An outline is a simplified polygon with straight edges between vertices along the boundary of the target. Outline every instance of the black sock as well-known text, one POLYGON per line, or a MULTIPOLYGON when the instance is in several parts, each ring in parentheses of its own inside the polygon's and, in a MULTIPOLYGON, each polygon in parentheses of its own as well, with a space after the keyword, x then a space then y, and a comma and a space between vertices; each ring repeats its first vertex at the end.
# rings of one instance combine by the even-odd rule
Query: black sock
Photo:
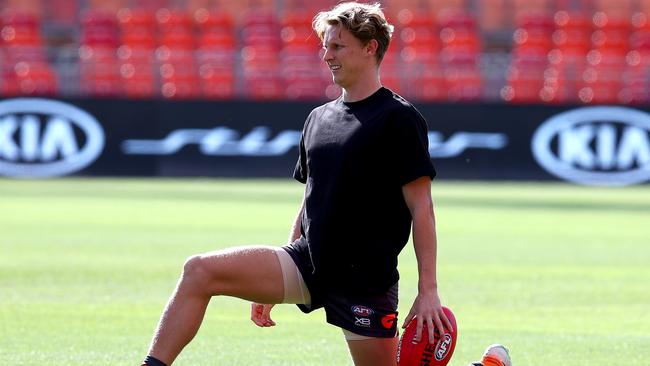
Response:
POLYGON ((150 366, 167 366, 166 364, 152 356, 148 355, 144 361, 144 364, 150 366))

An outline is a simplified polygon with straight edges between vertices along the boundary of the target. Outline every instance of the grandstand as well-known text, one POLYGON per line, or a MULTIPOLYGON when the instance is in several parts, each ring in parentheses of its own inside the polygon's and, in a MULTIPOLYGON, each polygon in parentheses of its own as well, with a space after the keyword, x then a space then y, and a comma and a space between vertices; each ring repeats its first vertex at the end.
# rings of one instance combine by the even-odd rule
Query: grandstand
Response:
MULTIPOLYGON (((319 57, 319 42, 309 26, 314 13, 334 4, 335 0, 185 0, 3 0, 1 17, 0 92, 3 97, 40 96, 142 99, 275 100, 326 100, 340 93, 319 57)), ((396 30, 394 40, 381 69, 383 83, 414 101, 433 102, 574 103, 640 104, 649 102, 650 28, 650 0, 387 0, 381 2, 396 30)))

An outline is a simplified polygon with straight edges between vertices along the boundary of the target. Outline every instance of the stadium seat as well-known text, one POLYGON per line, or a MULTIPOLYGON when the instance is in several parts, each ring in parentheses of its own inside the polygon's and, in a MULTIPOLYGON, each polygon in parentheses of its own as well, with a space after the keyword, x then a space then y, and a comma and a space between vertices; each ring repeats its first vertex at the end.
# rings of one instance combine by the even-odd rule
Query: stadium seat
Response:
POLYGON ((460 100, 464 101, 477 100, 481 95, 482 82, 481 73, 478 67, 478 54, 474 52, 463 52, 447 52, 441 55, 441 67, 445 79, 445 83, 448 88, 448 98, 453 101, 460 100))
POLYGON ((245 89, 245 94, 250 98, 254 100, 278 100, 285 96, 285 88, 280 77, 276 74, 270 73, 262 69, 257 70, 247 70, 244 75, 245 89))
POLYGON ((120 8, 124 7, 128 0, 86 0, 85 9, 100 11, 111 13, 115 14, 120 8))
POLYGON ((135 98, 137 99, 153 97, 159 95, 156 85, 156 78, 153 65, 150 59, 144 61, 132 58, 130 59, 122 60, 120 66, 120 75, 122 79, 124 91, 124 95, 129 98, 135 98))
POLYGON ((2 94, 13 96, 21 95, 28 96, 52 96, 56 95, 57 89, 57 81, 54 73, 50 66, 46 63, 21 61, 14 64, 6 65, 2 85, 2 94))
POLYGON ((122 80, 119 74, 119 68, 116 62, 102 61, 104 62, 87 62, 80 65, 81 82, 80 87, 81 91, 86 95, 97 97, 116 97, 121 95, 123 91, 122 86, 122 80))
POLYGON ((162 33, 178 31, 181 32, 191 33, 193 28, 193 21, 188 12, 182 9, 177 9, 161 8, 155 12, 155 18, 160 32, 162 33))
POLYGON ((537 49, 543 52, 547 52, 553 47, 552 40, 552 33, 539 30, 533 30, 524 28, 520 28, 515 31, 513 38, 514 38, 515 49, 518 50, 525 48, 528 49, 537 49))
POLYGON ((107 47, 116 48, 119 43, 119 34, 115 31, 108 31, 104 29, 84 29, 82 33, 81 40, 81 44, 86 45, 93 47, 97 46, 102 47, 107 47))
POLYGON ((195 11, 193 15, 194 21, 198 28, 202 31, 218 30, 223 29, 227 29, 232 30, 234 25, 232 17, 225 11, 213 9, 200 8, 195 11))
POLYGON ((142 29, 134 29, 128 28, 122 30, 120 44, 134 48, 139 48, 154 49, 158 44, 157 38, 155 33, 146 32, 142 29))
POLYGON ((517 28, 532 30, 539 32, 550 33, 554 30, 555 24, 553 16, 544 12, 539 12, 527 11, 516 15, 515 23, 517 28))
POLYGON ((251 10, 243 16, 242 23, 240 30, 241 37, 244 47, 254 45, 274 46, 278 49, 281 47, 281 39, 278 35, 280 34, 280 25, 275 14, 270 12, 256 11, 251 10))
POLYGON ((609 65, 600 65, 596 66, 589 66, 583 74, 583 85, 579 92, 579 97, 582 102, 587 103, 618 103, 620 99, 623 86, 623 77, 624 67, 609 65))
POLYGON ((177 28, 161 33, 159 42, 161 46, 166 46, 170 48, 170 49, 185 50, 189 52, 193 51, 195 47, 194 43, 195 39, 194 34, 188 30, 183 28, 177 28))
POLYGON ((40 63, 44 63, 48 62, 45 48, 41 45, 26 45, 6 44, 1 48, 4 52, 5 60, 9 64, 23 61, 26 62, 40 63))
POLYGON ((79 55, 79 60, 81 63, 90 62, 115 62, 117 55, 117 50, 116 48, 99 45, 92 46, 88 45, 82 45, 79 49, 78 53, 79 55))
POLYGON ((474 17, 466 12, 462 11, 447 11, 442 13, 439 20, 440 38, 442 43, 441 54, 443 61, 454 58, 458 55, 474 54, 476 58, 481 49, 481 43, 476 26, 476 22, 474 17))
POLYGON ((584 12, 578 11, 572 11, 561 9, 563 10, 559 10, 554 14, 553 19, 556 29, 591 29, 592 25, 591 20, 589 15, 584 12))
POLYGON ((649 90, 650 82, 648 69, 647 67, 639 69, 631 66, 627 68, 623 75, 624 85, 619 97, 621 103, 630 104, 647 104, 650 100, 650 88, 649 90))
POLYGON ((19 90, 14 70, 10 67, 5 66, 0 69, 2 73, 0 79, 0 94, 3 96, 10 96, 8 97, 19 95, 19 90))
MULTIPOLYGON (((531 57, 546 58, 546 56, 553 47, 552 36, 555 28, 555 24, 552 17, 545 14, 539 14, 525 13, 518 16, 516 20, 517 26, 513 35, 513 48, 511 53, 513 57, 513 65, 522 59, 530 59, 531 57)), ((514 66, 520 67, 518 64, 514 66)))
POLYGON ((86 45, 92 47, 104 47, 117 48, 119 41, 119 33, 115 14, 100 10, 91 10, 84 11, 81 18, 81 45, 86 45))
MULTIPOLYGON (((297 11, 301 11, 301 10, 315 14, 311 10, 310 6, 312 6, 316 3, 324 2, 324 0, 284 0, 282 5, 284 10, 288 12, 297 11)), ((320 4, 317 5, 320 6, 320 4)))
POLYGON ((300 75, 293 77, 290 75, 284 75, 284 83, 286 90, 285 97, 290 100, 321 100, 325 98, 325 83, 319 75, 312 75, 310 76, 300 75))
POLYGON ((480 72, 475 68, 464 69, 460 68, 459 69, 447 70, 445 72, 445 82, 448 92, 448 98, 452 101, 477 101, 480 99, 482 92, 482 78, 480 72))
POLYGON ((294 10, 286 13, 281 19, 280 39, 282 43, 279 61, 279 70, 281 77, 281 82, 285 87, 285 98, 292 100, 321 100, 325 98, 326 80, 323 76, 322 70, 323 64, 319 53, 320 47, 320 41, 311 28, 311 17, 303 11, 294 10))
POLYGON ((200 66, 199 74, 203 96, 209 99, 231 99, 235 97, 235 79, 232 70, 214 67, 208 63, 200 66))
POLYGON ((37 13, 30 11, 23 11, 5 8, 0 16, 1 26, 0 34, 1 40, 0 54, 3 68, 2 91, 4 95, 41 95, 54 96, 57 91, 57 81, 55 73, 49 64, 46 47, 41 35, 42 20, 37 13))
POLYGON ((147 30, 150 32, 155 29, 157 25, 156 20, 155 13, 148 9, 142 8, 122 8, 117 13, 117 19, 119 27, 124 31, 126 29, 136 29, 147 30))
POLYGON ((14 12, 4 12, 2 15, 2 28, 0 33, 3 45, 8 47, 13 46, 19 46, 42 47, 42 40, 40 34, 40 21, 35 15, 26 13, 14 12))
POLYGON ((466 0, 425 0, 425 3, 428 3, 431 13, 438 16, 445 16, 451 13, 459 13, 464 12, 467 8, 466 0))
POLYGON ((195 77, 188 77, 186 78, 174 78, 162 82, 161 93, 164 98, 169 99, 199 99, 202 93, 199 86, 198 81, 195 77))
POLYGON ((279 99, 284 95, 284 91, 281 80, 280 71, 279 44, 253 43, 244 46, 241 50, 242 66, 245 92, 244 93, 254 99, 279 99))
POLYGON ((540 93, 542 88, 538 79, 520 80, 511 81, 501 89, 501 96, 504 101, 515 104, 531 104, 540 102, 540 93))
MULTIPOLYGON (((582 84, 582 78, 587 65, 584 55, 580 57, 570 58, 566 59, 550 57, 549 67, 544 71, 544 88, 542 98, 544 102, 559 103, 579 102, 578 92, 582 84)), ((553 52, 559 51, 555 49, 553 52)))
POLYGON ((242 16, 241 36, 243 44, 240 51, 242 63, 244 95, 252 99, 280 99, 286 94, 280 73, 280 52, 282 48, 282 41, 280 37, 280 26, 276 15, 269 11, 251 9, 242 16))
POLYGON ((102 29, 117 31, 117 18, 115 14, 111 12, 99 9, 100 10, 93 9, 89 9, 82 13, 81 18, 81 23, 83 28, 102 29))
POLYGON ((589 51, 591 40, 591 31, 582 29, 557 29, 552 36, 553 46, 558 49, 568 54, 579 54, 583 56, 589 51))
POLYGON ((200 97, 201 93, 200 83, 193 64, 190 59, 185 62, 176 62, 162 63, 159 68, 161 83, 161 93, 164 98, 173 99, 194 99, 200 97))
POLYGON ((383 85, 397 93, 404 96, 404 91, 402 87, 402 79, 399 73, 399 68, 395 66, 384 65, 382 66, 380 78, 383 85))
POLYGON ((407 74, 406 80, 405 95, 409 98, 413 98, 414 100, 439 102, 447 100, 448 96, 448 88, 442 70, 441 71, 438 66, 431 65, 423 70, 415 71, 415 70, 407 74))
POLYGON ((507 80, 507 84, 502 90, 501 95, 504 100, 511 103, 530 103, 541 102, 540 93, 544 85, 544 78, 547 67, 547 61, 542 54, 534 53, 526 54, 522 53, 512 61, 508 71, 507 80))
POLYGON ((311 17, 305 13, 296 11, 286 14, 281 20, 281 26, 280 35, 283 45, 286 47, 294 44, 299 45, 311 45, 315 51, 321 42, 312 29, 311 24, 311 17))
POLYGON ((194 39, 190 36, 186 27, 189 23, 189 16, 176 12, 166 12, 167 8, 157 12, 158 23, 163 25, 161 46, 157 47, 154 53, 156 74, 160 80, 160 92, 156 93, 167 99, 198 99, 202 94, 197 70, 193 43, 194 39))
POLYGON ((407 12, 403 10, 399 18, 400 20, 399 28, 397 32, 399 37, 397 39, 402 47, 412 46, 417 47, 424 47, 438 49, 440 46, 440 39, 438 33, 438 29, 434 19, 425 15, 415 15, 410 12, 407 12), (404 15, 406 12, 407 16, 404 15))
POLYGON ((194 11, 194 19, 199 31, 196 41, 195 59, 198 70, 202 92, 205 97, 211 99, 226 99, 235 97, 235 58, 237 42, 232 18, 225 11, 208 10, 203 7, 194 11))
POLYGON ((236 41, 232 29, 221 29, 213 28, 204 31, 198 36, 197 43, 197 48, 206 50, 213 49, 227 49, 233 51, 236 45, 236 41))
POLYGON ((0 21, 3 26, 9 26, 21 29, 29 29, 37 31, 41 24, 41 20, 36 13, 17 10, 10 7, 6 8, 5 7, 0 15, 0 21))

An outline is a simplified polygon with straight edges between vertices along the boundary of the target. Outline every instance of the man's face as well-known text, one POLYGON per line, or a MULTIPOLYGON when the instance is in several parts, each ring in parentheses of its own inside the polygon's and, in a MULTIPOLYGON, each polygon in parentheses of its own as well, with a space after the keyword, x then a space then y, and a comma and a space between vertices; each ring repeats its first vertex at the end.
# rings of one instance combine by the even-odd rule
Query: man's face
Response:
POLYGON ((360 77, 367 74, 365 71, 371 67, 375 68, 376 65, 374 52, 368 52, 368 45, 364 46, 359 39, 355 37, 343 27, 339 25, 329 25, 326 30, 323 41, 323 47, 325 51, 323 59, 327 64, 332 74, 334 82, 343 88, 348 88, 357 83, 360 77))

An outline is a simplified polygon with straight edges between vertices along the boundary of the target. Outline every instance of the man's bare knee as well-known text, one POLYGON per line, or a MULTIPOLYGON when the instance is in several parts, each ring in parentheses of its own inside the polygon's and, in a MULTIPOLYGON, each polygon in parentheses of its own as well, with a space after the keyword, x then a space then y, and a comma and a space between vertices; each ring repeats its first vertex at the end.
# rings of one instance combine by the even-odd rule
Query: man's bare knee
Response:
POLYGON ((226 249, 214 252, 191 256, 186 260, 180 282, 179 290, 191 295, 204 296, 233 296, 253 301, 282 301, 283 295, 283 280, 280 264, 273 248, 260 247, 245 247, 226 249))
POLYGON ((210 277, 209 272, 206 267, 207 264, 202 255, 194 255, 187 258, 183 267, 183 271, 180 284, 188 290, 203 292, 205 292, 210 282, 210 277))

